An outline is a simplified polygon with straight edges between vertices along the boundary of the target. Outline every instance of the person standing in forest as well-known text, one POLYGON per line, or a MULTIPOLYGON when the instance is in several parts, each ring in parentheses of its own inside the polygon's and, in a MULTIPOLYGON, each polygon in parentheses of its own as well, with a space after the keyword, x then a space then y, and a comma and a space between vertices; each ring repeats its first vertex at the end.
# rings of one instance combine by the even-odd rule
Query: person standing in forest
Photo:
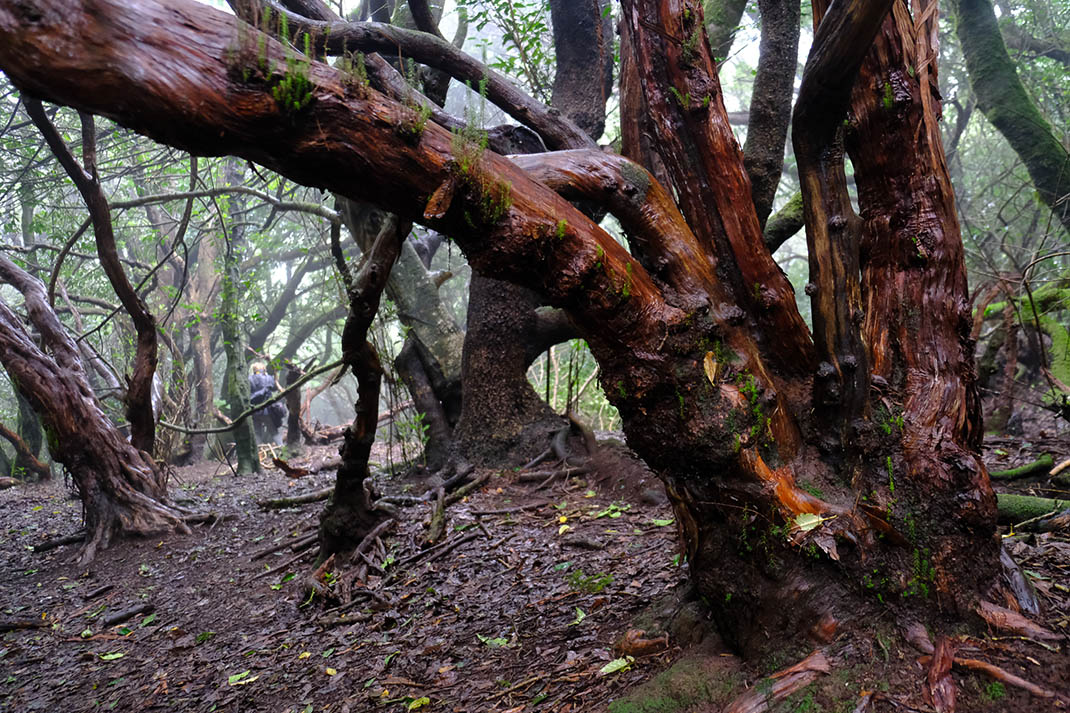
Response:
MULTIPOLYGON (((266 443, 281 444, 278 431, 286 417, 286 407, 281 401, 277 401, 257 411, 253 415, 254 426, 258 443, 266 443)), ((266 365, 262 362, 256 362, 251 365, 251 372, 249 377, 250 391, 250 402, 254 407, 266 402, 275 394, 277 387, 274 379, 267 371, 266 365)))

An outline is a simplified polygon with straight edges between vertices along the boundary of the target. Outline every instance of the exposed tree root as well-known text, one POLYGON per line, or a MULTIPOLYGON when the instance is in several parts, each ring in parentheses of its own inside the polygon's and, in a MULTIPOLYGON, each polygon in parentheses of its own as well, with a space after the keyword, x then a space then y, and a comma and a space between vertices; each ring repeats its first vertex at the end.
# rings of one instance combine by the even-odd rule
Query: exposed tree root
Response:
POLYGON ((771 704, 788 696, 813 682, 821 675, 830 673, 831 669, 828 659, 821 650, 814 652, 798 663, 771 676, 772 685, 767 687, 755 687, 738 697, 725 708, 723 713, 761 713, 769 709, 771 704))
MULTIPOLYGON (((952 662, 955 667, 984 673, 999 681, 1026 691, 1034 695, 1045 698, 1056 698, 1056 693, 1025 680, 994 665, 980 660, 963 658, 954 658, 952 662)), ((923 665, 929 665, 932 659, 930 655, 920 657, 919 662, 923 665)))
POLYGON ((991 603, 983 600, 978 608, 978 612, 987 623, 994 628, 1035 639, 1046 641, 1052 641, 1063 640, 1063 636, 1052 632, 1036 624, 1017 612, 991 603))

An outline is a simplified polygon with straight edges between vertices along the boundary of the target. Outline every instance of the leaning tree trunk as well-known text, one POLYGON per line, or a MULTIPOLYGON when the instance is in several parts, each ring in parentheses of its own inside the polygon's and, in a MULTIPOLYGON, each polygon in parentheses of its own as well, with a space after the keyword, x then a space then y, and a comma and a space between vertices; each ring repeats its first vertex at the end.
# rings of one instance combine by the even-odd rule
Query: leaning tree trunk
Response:
POLYGON ((100 263, 116 294, 131 320, 136 332, 136 347, 132 375, 128 376, 125 400, 132 445, 147 453, 153 453, 155 441, 155 415, 152 404, 152 384, 158 362, 157 329, 155 318, 129 281, 121 264, 115 240, 110 208, 98 175, 96 155, 96 134, 93 116, 81 114, 82 144, 84 169, 79 165, 62 138, 45 113, 40 101, 28 97, 25 101, 26 111, 43 135, 53 154, 75 184, 87 206, 93 226, 100 263))
POLYGON ((185 528, 179 512, 166 501, 166 476, 148 456, 126 441, 105 416, 91 390, 75 345, 48 304, 43 284, 0 254, 0 280, 14 286, 23 294, 30 321, 39 332, 43 347, 37 347, 9 306, 0 301, 0 360, 41 419, 48 434, 52 456, 68 470, 82 500, 87 540, 79 559, 84 566, 117 535, 149 535, 185 528))
POLYGON ((990 0, 952 0, 957 16, 957 33, 965 59, 970 82, 982 111, 986 117, 1005 138, 1025 165, 1040 198, 1070 234, 1070 227, 1070 154, 1048 122, 1040 113, 1025 88, 1008 53, 990 0))
MULTIPOLYGON (((665 188, 640 166, 594 149, 507 158, 465 143, 432 121, 413 134, 406 107, 323 64, 305 59, 229 16, 188 1, 65 0, 61 11, 0 1, 0 66, 22 90, 109 115, 147 134, 201 153, 229 153, 255 160, 296 180, 377 205, 455 237, 477 271, 531 288, 570 313, 600 365, 604 389, 621 414, 629 443, 667 483, 694 578, 731 641, 749 654, 806 646, 809 639, 860 629, 884 602, 935 624, 940 601, 965 615, 996 571, 986 547, 963 583, 951 581, 974 556, 993 499, 976 453, 976 405, 970 394, 965 353, 954 332, 963 284, 956 266, 957 239, 940 218, 933 221, 933 269, 894 262, 894 284, 911 298, 894 337, 902 349, 903 379, 881 377, 904 406, 902 437, 897 412, 882 421, 863 361, 875 353, 856 354, 858 304, 841 313, 851 280, 870 296, 880 263, 868 241, 858 255, 865 279, 849 274, 846 234, 816 240, 829 264, 812 288, 825 325, 816 349, 795 306, 793 290, 765 248, 740 151, 732 135, 696 0, 623 3, 624 55, 633 55, 637 80, 626 94, 625 124, 643 119, 671 186, 665 188), (549 186, 571 197, 595 201, 614 213, 637 248, 635 257, 549 186), (817 395, 848 407, 814 412, 814 376, 825 379, 817 395), (829 426, 851 446, 845 452, 821 450, 829 426), (143 33, 163 25, 170 30, 168 43, 147 42, 143 33), (907 513, 890 501, 908 480, 907 513), (910 322, 912 313, 932 308, 932 326, 910 322), (631 102, 639 92, 647 111, 639 118, 631 102), (915 494, 931 498, 915 510, 915 494), (869 503, 871 494, 892 512, 869 503)), ((857 72, 892 2, 837 2, 819 27, 801 92, 812 126, 810 161, 837 138, 857 72)), ((410 35, 360 23, 302 24, 296 17, 290 26, 310 33, 308 44, 331 51, 390 47, 423 52, 410 35)), ((854 229, 832 165, 816 165, 807 202, 809 230, 825 210, 827 229, 854 229)), ((919 160, 902 194, 921 206, 948 200, 934 156, 919 155, 919 125, 895 150, 919 160)), ((578 134, 573 124, 514 98, 494 72, 486 72, 494 98, 541 131, 548 145, 559 146, 578 134)), ((353 365, 371 315, 363 311, 347 339, 353 365)), ((895 217, 873 207, 864 227, 895 217)), ((370 423, 353 432, 363 453, 370 423)), ((352 470, 351 493, 367 471, 352 470)))

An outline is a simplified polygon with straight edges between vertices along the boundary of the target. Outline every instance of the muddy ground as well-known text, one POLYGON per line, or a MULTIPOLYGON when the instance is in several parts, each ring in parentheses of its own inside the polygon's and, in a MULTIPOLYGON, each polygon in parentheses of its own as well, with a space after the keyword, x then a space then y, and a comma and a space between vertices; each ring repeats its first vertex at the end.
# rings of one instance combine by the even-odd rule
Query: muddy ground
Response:
MULTIPOLYGON (((420 548, 430 510, 416 505, 370 554, 367 574, 355 588, 357 605, 342 613, 304 592, 311 559, 297 559, 290 546, 313 531, 322 503, 265 511, 256 502, 326 488, 333 480, 330 471, 293 480, 274 469, 238 478, 216 462, 176 470, 171 491, 178 504, 222 518, 163 539, 123 542, 102 553, 87 571, 73 568, 74 545, 36 553, 35 545, 78 530, 81 505, 60 480, 0 491, 0 624, 12 629, 0 638, 0 708, 13 711, 266 711, 288 713, 427 710, 446 711, 716 711, 743 692, 772 685, 768 675, 794 661, 738 662, 706 628, 700 604, 681 604, 687 569, 678 556, 671 512, 655 481, 622 456, 616 464, 627 478, 603 471, 589 482, 575 479, 548 485, 521 482, 516 472, 494 473, 487 487, 451 507, 444 546, 420 548), (605 672, 623 651, 635 655, 623 670, 605 672)), ((902 642, 892 617, 874 625, 872 642, 839 649, 832 672, 770 709, 782 711, 926 711, 918 653, 902 642)), ((1065 533, 1022 536, 1012 546, 1046 607, 1042 624, 1064 635, 1070 632, 1070 537, 1065 533)), ((1065 644, 992 637, 960 641, 961 650, 1065 696, 1070 692, 1070 669, 1065 644)), ((1043 699, 972 672, 955 672, 960 711, 1065 711, 1065 699, 1043 699)), ((1021 449, 1022 440, 994 442, 988 452, 995 468, 1028 460, 1040 447, 1065 460, 1070 454, 1066 437, 1049 437, 1021 449)), ((421 493, 427 485, 378 477, 376 487, 385 492, 421 493)), ((1037 480, 1012 484, 1017 490, 1046 487, 1037 480)), ((294 463, 330 456, 330 445, 294 463)))

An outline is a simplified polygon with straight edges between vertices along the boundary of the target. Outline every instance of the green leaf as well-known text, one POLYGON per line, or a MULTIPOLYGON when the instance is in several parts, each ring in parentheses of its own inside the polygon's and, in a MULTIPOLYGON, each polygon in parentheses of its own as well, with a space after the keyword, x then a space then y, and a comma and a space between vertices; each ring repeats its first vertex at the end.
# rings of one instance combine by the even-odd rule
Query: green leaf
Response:
POLYGON ((142 619, 141 624, 140 622, 140 627, 144 627, 152 623, 156 620, 156 613, 151 613, 142 619))
POLYGON ((407 705, 407 710, 415 710, 424 706, 429 705, 431 701, 429 697, 424 696, 424 697, 419 698, 412 701, 407 705))
POLYGON ((336 650, 333 648, 329 648, 322 653, 322 657, 326 658, 330 656, 336 650))
POLYGON ((503 647, 508 645, 508 639, 502 637, 490 638, 477 633, 477 638, 489 647, 494 648, 503 647))
POLYGON ((633 656, 626 656, 611 661, 601 668, 599 672, 603 676, 627 670, 635 660, 633 656))
POLYGON ((823 522, 823 519, 818 515, 811 513, 799 513, 794 519, 795 525, 802 531, 806 532, 814 529, 823 522))
POLYGON ((99 658, 104 661, 111 661, 116 660, 125 656, 125 654, 120 652, 113 653, 100 654, 99 658))
POLYGON ((663 527, 671 525, 675 522, 674 517, 669 519, 653 519, 652 521, 653 525, 659 527, 663 527))
POLYGON ((93 634, 91 628, 87 628, 80 633, 80 637, 84 639, 90 638, 93 634))
POLYGON ((251 670, 246 670, 240 673, 232 675, 228 677, 228 685, 233 686, 244 685, 251 683, 259 678, 259 676, 250 676, 251 670))
POLYGON ((206 631, 198 634, 195 638, 196 643, 199 644, 205 642, 217 633, 213 631, 206 631))
POLYGON ((583 610, 578 607, 575 607, 576 616, 570 625, 577 625, 581 623, 587 616, 583 610))

